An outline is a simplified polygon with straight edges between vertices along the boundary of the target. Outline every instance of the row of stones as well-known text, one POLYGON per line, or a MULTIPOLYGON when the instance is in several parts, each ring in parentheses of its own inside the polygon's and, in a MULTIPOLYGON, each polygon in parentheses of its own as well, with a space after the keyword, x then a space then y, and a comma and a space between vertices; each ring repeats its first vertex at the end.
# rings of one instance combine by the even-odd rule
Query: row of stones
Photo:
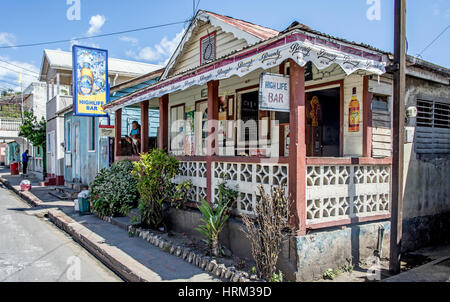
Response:
POLYGON ((155 234, 147 230, 143 230, 129 225, 128 232, 158 247, 162 250, 180 258, 220 278, 234 282, 238 282, 265 281, 260 279, 255 275, 251 275, 247 272, 238 270, 234 267, 227 267, 223 264, 217 263, 217 261, 207 256, 199 255, 187 248, 175 245, 155 234))

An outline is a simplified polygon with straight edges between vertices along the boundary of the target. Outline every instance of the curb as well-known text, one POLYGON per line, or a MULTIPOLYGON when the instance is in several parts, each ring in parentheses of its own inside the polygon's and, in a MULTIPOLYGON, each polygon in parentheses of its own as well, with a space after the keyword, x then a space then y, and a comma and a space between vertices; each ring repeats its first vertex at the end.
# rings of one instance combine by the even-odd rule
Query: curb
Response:
MULTIPOLYGON (((49 220, 59 228, 69 234, 77 242, 124 280, 130 282, 151 282, 160 281, 155 273, 122 251, 107 244, 104 239, 77 222, 60 210, 55 208, 46 210, 49 220)), ((234 282, 240 282, 265 281, 263 280, 258 280, 255 275, 250 275, 246 272, 238 270, 233 267, 228 267, 207 256, 200 255, 187 248, 173 244, 148 230, 145 230, 124 224, 111 217, 104 217, 94 214, 97 218, 117 226, 159 248, 163 251, 173 255, 197 267, 222 279, 234 282)), ((8 181, 0 176, 0 182, 34 207, 42 205, 42 201, 28 191, 23 192, 13 187, 8 181)))
MULTIPOLYGON (((58 209, 53 209, 46 210, 49 220, 59 228, 69 234, 77 242, 124 280, 128 282, 151 282, 160 281, 155 273, 122 251, 107 244, 104 239, 83 226, 58 209)), ((2 177, 0 177, 0 181, 7 188, 16 194, 33 207, 38 207, 44 203, 31 193, 27 191, 22 192, 10 184, 10 182, 2 177)))
POLYGON ((232 266, 228 267, 224 264, 218 262, 214 259, 212 257, 201 255, 188 248, 175 244, 163 238, 159 235, 154 233, 147 229, 137 228, 131 225, 127 225, 114 219, 113 217, 99 216, 101 215, 94 214, 100 219, 117 226, 127 231, 131 235, 135 236, 159 248, 163 251, 179 258, 193 265, 198 267, 204 271, 224 280, 234 282, 265 282, 265 280, 260 279, 255 275, 251 275, 244 271, 238 270, 232 266))
POLYGON ((118 249, 107 244, 104 239, 80 224, 59 210, 48 210, 48 219, 57 226, 69 234, 80 244, 104 263, 108 267, 123 279, 128 282, 151 282, 160 281, 155 273, 125 253, 118 249))
POLYGON ((29 204, 34 207, 38 207, 38 206, 42 205, 42 201, 28 191, 22 191, 16 188, 10 184, 10 182, 2 177, 0 177, 0 182, 4 184, 7 188, 15 193, 29 204))

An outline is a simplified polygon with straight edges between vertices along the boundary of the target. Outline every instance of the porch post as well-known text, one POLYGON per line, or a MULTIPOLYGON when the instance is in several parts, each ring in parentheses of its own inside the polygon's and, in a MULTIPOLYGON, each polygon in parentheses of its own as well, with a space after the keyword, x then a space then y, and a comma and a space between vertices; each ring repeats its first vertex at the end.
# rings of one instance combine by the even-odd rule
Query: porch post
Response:
POLYGON ((168 116, 169 118, 168 109, 169 97, 167 94, 159 98, 159 106, 160 114, 159 121, 160 119, 159 131, 158 148, 168 151, 168 126, 169 128, 168 121, 168 116))
POLYGON ((363 157, 372 157, 372 114, 371 107, 372 97, 372 93, 369 93, 368 77, 364 75, 363 84, 363 157))
POLYGON ((115 152, 114 161, 117 161, 117 156, 120 156, 121 154, 121 137, 122 117, 122 109, 118 109, 115 113, 115 133, 114 148, 115 152))
POLYGON ((292 201, 290 205, 291 221, 291 225, 296 231, 297 235, 302 235, 306 234, 306 154, 305 129, 305 87, 304 68, 299 65, 290 59, 290 124, 289 169, 289 191, 292 201))
POLYGON ((207 189, 207 202, 211 203, 213 201, 212 190, 212 156, 217 154, 216 150, 218 149, 217 140, 218 114, 218 93, 219 81, 211 81, 207 83, 208 93, 208 125, 207 148, 207 159, 206 163, 207 173, 206 185, 207 189))
POLYGON ((144 153, 148 152, 149 136, 148 138, 149 128, 149 119, 148 115, 149 107, 149 101, 147 100, 143 102, 141 102, 141 147, 139 152, 144 153))

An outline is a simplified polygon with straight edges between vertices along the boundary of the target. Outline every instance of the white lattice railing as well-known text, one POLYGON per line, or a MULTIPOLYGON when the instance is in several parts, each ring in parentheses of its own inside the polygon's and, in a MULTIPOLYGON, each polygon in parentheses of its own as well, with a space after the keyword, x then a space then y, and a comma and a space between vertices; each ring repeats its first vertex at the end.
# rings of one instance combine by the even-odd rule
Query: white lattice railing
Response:
POLYGON ((191 180, 193 185, 188 195, 189 201, 196 202, 200 202, 202 198, 206 199, 206 172, 207 174, 206 166, 206 162, 188 161, 180 161, 180 171, 181 173, 174 178, 173 182, 178 184, 186 180, 191 180))
POLYGON ((391 167, 388 165, 311 165, 307 166, 306 177, 306 196, 307 224, 312 224, 339 220, 348 218, 370 216, 388 214, 390 205, 390 183, 391 167))
POLYGON ((5 131, 19 131, 19 128, 22 123, 21 124, 21 120, 13 119, 0 119, 0 130, 5 131))
POLYGON ((266 192, 270 192, 271 186, 288 184, 288 165, 284 164, 243 163, 229 162, 214 162, 212 165, 213 172, 212 177, 212 195, 217 202, 218 198, 218 192, 217 188, 218 184, 225 180, 228 186, 239 192, 236 207, 237 213, 252 214, 256 204, 260 200, 258 186, 262 185, 266 192))

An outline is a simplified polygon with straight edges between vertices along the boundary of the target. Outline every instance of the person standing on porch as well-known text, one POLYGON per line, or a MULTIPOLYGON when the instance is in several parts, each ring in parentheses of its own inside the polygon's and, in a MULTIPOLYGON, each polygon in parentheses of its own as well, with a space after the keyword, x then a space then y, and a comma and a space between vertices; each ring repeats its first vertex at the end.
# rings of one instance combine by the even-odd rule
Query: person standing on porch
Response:
POLYGON ((128 142, 132 145, 132 150, 131 150, 133 155, 138 155, 140 150, 140 146, 141 140, 140 136, 141 134, 141 127, 137 121, 133 121, 132 124, 132 128, 129 136, 126 137, 128 142))
POLYGON ((28 161, 30 157, 28 154, 29 152, 28 148, 22 155, 22 161, 23 175, 25 176, 27 173, 28 161))

